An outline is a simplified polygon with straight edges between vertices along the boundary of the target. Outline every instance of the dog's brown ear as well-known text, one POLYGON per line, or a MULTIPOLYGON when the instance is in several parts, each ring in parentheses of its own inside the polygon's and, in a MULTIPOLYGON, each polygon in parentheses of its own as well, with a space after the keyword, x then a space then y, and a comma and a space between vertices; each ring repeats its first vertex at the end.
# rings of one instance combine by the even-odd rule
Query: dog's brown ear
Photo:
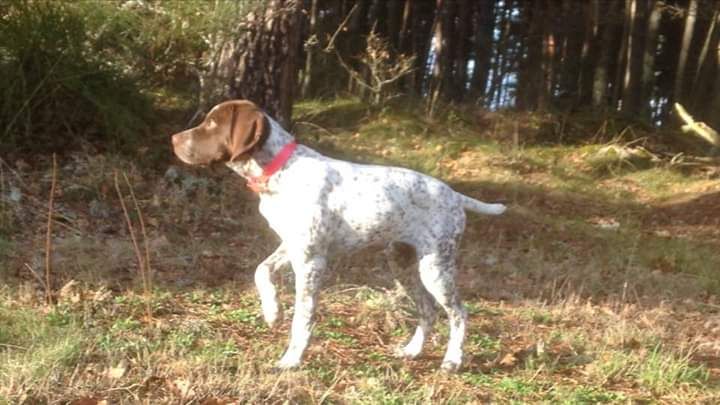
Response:
POLYGON ((230 143, 229 147, 230 151, 230 161, 241 160, 246 159, 252 149, 257 146, 261 146, 265 141, 269 133, 270 127, 269 123, 263 112, 256 107, 245 104, 236 105, 231 105, 230 143))

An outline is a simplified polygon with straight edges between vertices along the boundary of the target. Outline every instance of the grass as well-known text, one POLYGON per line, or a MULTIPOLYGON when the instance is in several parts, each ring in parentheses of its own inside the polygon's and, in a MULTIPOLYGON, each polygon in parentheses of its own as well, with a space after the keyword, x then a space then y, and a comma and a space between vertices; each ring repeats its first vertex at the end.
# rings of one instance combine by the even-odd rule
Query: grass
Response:
POLYGON ((506 215, 492 219, 469 214, 458 278, 469 316, 465 368, 455 376, 437 372, 447 340, 447 321, 442 317, 421 358, 407 362, 393 357, 393 350, 407 341, 416 325, 411 304, 386 274, 383 258, 371 249, 336 263, 326 279, 312 340, 302 370, 277 374, 271 368, 286 348, 294 284, 290 272, 278 275, 284 318, 274 330, 264 325, 253 284, 253 269, 278 243, 257 211, 257 203, 236 178, 219 169, 197 170, 176 166, 174 175, 163 161, 138 166, 119 156, 77 154, 60 167, 60 219, 53 242, 59 306, 47 309, 38 298, 38 286, 23 264, 33 264, 33 253, 43 221, 33 213, 43 207, 48 184, 46 157, 19 175, 25 178, 24 206, 2 203, 3 229, 0 240, 0 404, 64 402, 93 398, 115 403, 232 403, 236 402, 361 403, 712 403, 720 401, 720 359, 717 343, 720 285, 718 185, 701 172, 682 171, 661 162, 645 166, 594 160, 604 144, 550 145, 533 141, 533 134, 546 130, 545 116, 494 112, 480 121, 471 110, 451 109, 429 123, 410 105, 373 110, 352 99, 301 102, 296 109, 299 139, 333 156, 356 161, 407 166, 441 177, 462 192, 484 200, 503 200, 512 207, 506 215), (146 219, 156 285, 150 298, 151 318, 146 317, 137 273, 117 202, 109 189, 114 168, 130 173, 146 219), (514 121, 529 138, 513 142, 514 121))

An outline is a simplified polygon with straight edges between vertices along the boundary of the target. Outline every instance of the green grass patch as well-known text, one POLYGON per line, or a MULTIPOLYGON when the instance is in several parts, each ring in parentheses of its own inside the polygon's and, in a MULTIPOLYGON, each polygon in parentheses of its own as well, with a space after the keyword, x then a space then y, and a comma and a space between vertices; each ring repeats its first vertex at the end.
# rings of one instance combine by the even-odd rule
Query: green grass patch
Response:
POLYGON ((637 368, 634 374, 640 384, 647 388, 655 394, 665 394, 684 385, 690 385, 701 386, 708 381, 709 373, 705 366, 699 365, 692 365, 689 360, 689 355, 679 356, 662 351, 660 345, 654 347, 640 363, 637 368))
POLYGON ((36 380, 43 380, 52 375, 58 378, 73 368, 84 348, 83 337, 80 324, 74 315, 57 309, 44 314, 32 309, 12 308, 0 305, 0 386, 6 386, 31 383, 36 380))

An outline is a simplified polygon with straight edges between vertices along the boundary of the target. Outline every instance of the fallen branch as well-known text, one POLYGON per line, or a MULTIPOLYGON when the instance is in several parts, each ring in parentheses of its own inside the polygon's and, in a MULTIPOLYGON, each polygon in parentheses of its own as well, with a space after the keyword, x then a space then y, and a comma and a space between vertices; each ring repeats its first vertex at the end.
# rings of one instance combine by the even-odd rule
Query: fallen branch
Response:
POLYGON ((696 122, 693 118, 685 109, 681 104, 675 102, 674 106, 679 116, 686 124, 681 127, 682 131, 686 133, 691 132, 698 136, 715 147, 720 147, 720 135, 718 135, 717 131, 703 122, 696 122))

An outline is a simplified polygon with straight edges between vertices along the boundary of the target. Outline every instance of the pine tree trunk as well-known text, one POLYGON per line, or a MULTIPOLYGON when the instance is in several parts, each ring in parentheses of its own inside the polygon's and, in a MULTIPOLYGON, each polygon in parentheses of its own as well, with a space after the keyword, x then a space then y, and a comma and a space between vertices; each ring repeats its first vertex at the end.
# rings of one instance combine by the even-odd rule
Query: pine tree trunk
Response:
POLYGON ((574 104, 578 97, 579 91, 578 87, 583 57, 584 39, 582 34, 584 31, 584 8, 582 3, 569 0, 564 0, 563 5, 563 14, 565 22, 562 31, 562 47, 561 58, 558 60, 562 68, 560 72, 559 82, 560 94, 563 100, 563 104, 574 104))
POLYGON ((407 38, 408 38, 408 30, 411 25, 412 0, 405 0, 403 8, 403 12, 402 17, 398 41, 398 49, 401 53, 405 53, 409 50, 407 38))
POLYGON ((586 106, 592 103, 593 70, 598 61, 598 36, 600 32, 599 19, 600 6, 599 5, 599 0, 592 0, 585 3, 585 31, 581 54, 581 65, 580 74, 578 80, 578 104, 581 106, 586 106))
MULTIPOLYGON (((305 57, 305 66, 303 70, 303 76, 301 91, 301 97, 308 97, 312 81, 315 51, 313 44, 309 44, 306 48, 305 57)), ((318 12, 318 0, 311 0, 307 33, 309 38, 315 37, 315 41, 317 41, 316 25, 318 12)))
POLYGON ((707 62, 709 52, 718 46, 718 19, 720 16, 720 3, 716 3, 711 22, 708 28, 698 60, 696 70, 692 84, 692 93, 695 99, 692 105, 697 105, 705 97, 703 89, 707 88, 707 80, 705 80, 708 75, 709 67, 710 63, 707 62))
POLYGON ((431 74, 428 70, 428 60, 434 28, 433 24, 436 15, 435 6, 427 2, 413 2, 412 9, 412 28, 410 31, 412 38, 412 46, 413 52, 416 56, 414 64, 415 69, 412 75, 413 91, 416 94, 424 94, 429 91, 425 78, 431 74))
MULTIPOLYGON (((552 20, 549 18, 542 18, 543 45, 542 71, 542 85, 540 93, 538 95, 537 105, 538 109, 543 110, 547 109, 553 96, 555 85, 556 54, 557 48, 556 37, 552 25, 552 20)), ((547 1, 545 10, 548 15, 553 15, 553 11, 551 7, 552 3, 547 1)))
POLYGON ((628 41, 625 72, 623 83, 622 106, 622 111, 627 114, 632 115, 639 114, 641 110, 641 80, 643 60, 645 25, 645 6, 637 0, 629 0, 629 9, 630 21, 628 33, 628 41))
POLYGON ((632 33, 631 28, 633 13, 633 9, 632 7, 634 0, 624 0, 624 14, 620 46, 619 50, 616 56, 615 75, 613 82, 612 105, 613 109, 617 109, 621 101, 624 88, 625 76, 627 72, 629 45, 629 41, 632 33))
POLYGON ((686 82, 685 76, 689 53, 689 51, 692 41, 698 8, 698 0, 690 0, 688 11, 686 16, 679 57, 676 70, 673 91, 673 100, 676 102, 684 102, 684 93, 686 82))
POLYGON ((616 25, 612 22, 612 17, 618 8, 618 0, 613 0, 609 5, 606 11, 605 15, 610 17, 605 23, 601 25, 602 35, 602 44, 599 59, 595 69, 593 81, 593 105, 597 108, 606 108, 608 105, 608 85, 610 65, 610 60, 612 51, 610 45, 616 25))
POLYGON ((647 23, 647 26, 643 59, 641 86, 641 99, 644 104, 643 109, 643 116, 648 119, 652 119, 650 102, 653 95, 653 90, 655 83, 655 58, 657 50, 657 44, 658 34, 662 13, 661 3, 657 0, 651 0, 649 5, 650 13, 647 23))
MULTIPOLYGON (((713 96, 711 100, 710 107, 710 111, 720 111, 720 47, 715 49, 715 70, 713 90, 713 96)), ((720 114, 715 114, 708 120, 713 128, 720 128, 720 114)))
POLYGON ((456 44, 455 49, 453 80, 453 94, 449 94, 454 101, 462 101, 466 93, 467 75, 467 69, 469 54, 467 43, 470 30, 470 24, 472 17, 472 11, 473 3, 468 0, 457 0, 457 15, 456 19, 457 23, 453 42, 456 44))
POLYGON ((201 89, 201 110, 205 110, 216 103, 229 99, 247 99, 256 103, 273 116, 286 128, 290 125, 293 99, 296 91, 302 32, 301 16, 302 4, 300 0, 270 0, 250 14, 230 38, 222 37, 217 38, 220 47, 212 74, 201 89))
POLYGON ((524 24, 527 28, 525 46, 524 57, 521 61, 519 72, 519 79, 517 97, 517 107, 521 109, 533 110, 538 107, 537 103, 543 82, 543 72, 542 68, 543 50, 544 49, 542 27, 544 18, 542 1, 524 3, 525 9, 523 13, 524 17, 524 24))
POLYGON ((429 87, 429 92, 426 112, 429 118, 433 117, 436 104, 439 99, 441 93, 445 75, 447 71, 448 59, 445 36, 445 24, 447 20, 447 12, 444 0, 436 0, 435 18, 434 18, 431 38, 434 57, 429 87))
MULTIPOLYGON (((475 5, 474 19, 474 35, 473 39, 474 49, 474 68, 471 83, 471 93, 473 97, 481 97, 485 98, 489 72, 491 65, 493 41, 495 2, 491 1, 483 1, 475 5)), ((487 102, 482 103, 487 106, 487 102)))

